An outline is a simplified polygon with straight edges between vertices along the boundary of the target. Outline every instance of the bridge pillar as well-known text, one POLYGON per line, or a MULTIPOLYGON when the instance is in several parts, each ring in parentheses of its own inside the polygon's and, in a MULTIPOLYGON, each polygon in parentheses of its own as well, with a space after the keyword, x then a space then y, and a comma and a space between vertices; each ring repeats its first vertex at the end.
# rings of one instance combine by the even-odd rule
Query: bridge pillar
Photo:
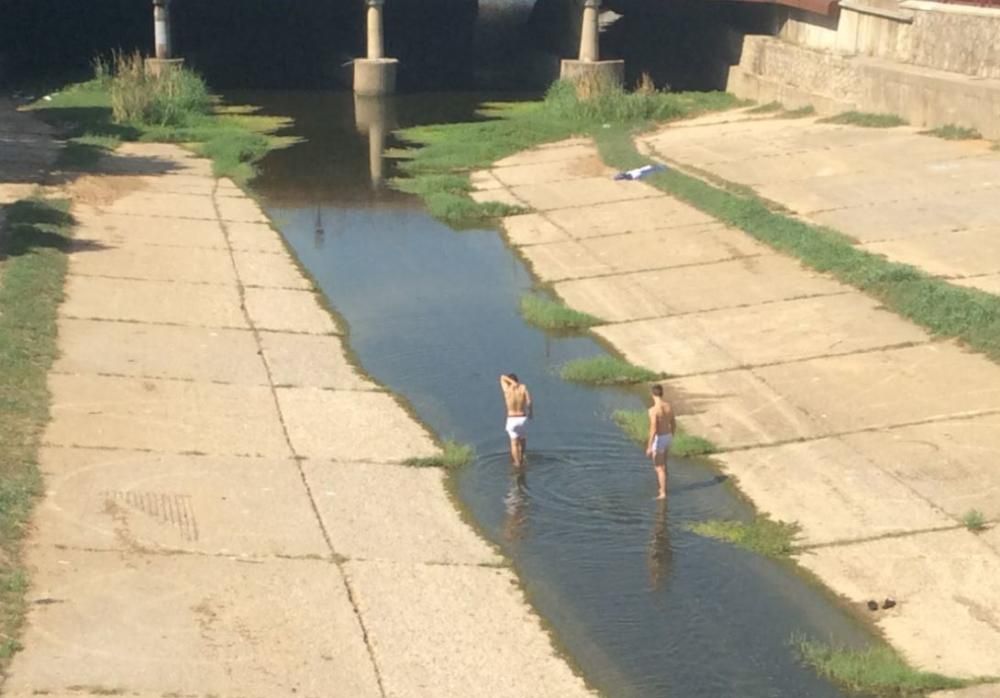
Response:
POLYGON ((379 95, 393 93, 395 89, 398 60, 384 57, 384 34, 382 13, 385 0, 366 0, 367 42, 367 58, 354 60, 354 92, 363 95, 379 95))
POLYGON ((577 81, 583 79, 618 85, 624 83, 624 60, 600 60, 599 35, 599 12, 602 0, 585 0, 584 4, 579 53, 577 60, 564 59, 561 63, 561 79, 577 81))
POLYGON ((160 75, 163 71, 173 68, 180 67, 183 63, 183 59, 174 59, 172 53, 170 14, 170 0, 153 0, 154 20, 154 43, 155 57, 146 59, 145 68, 148 73, 154 75, 160 75))

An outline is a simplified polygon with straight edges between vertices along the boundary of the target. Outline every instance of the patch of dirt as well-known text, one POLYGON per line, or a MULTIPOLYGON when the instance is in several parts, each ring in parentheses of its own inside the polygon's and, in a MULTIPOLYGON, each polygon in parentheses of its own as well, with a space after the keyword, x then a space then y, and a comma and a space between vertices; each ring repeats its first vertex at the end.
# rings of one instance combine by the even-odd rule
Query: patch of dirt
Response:
POLYGON ((597 154, 578 158, 567 163, 566 170, 570 173, 576 175, 590 177, 604 176, 610 172, 608 168, 597 154))
POLYGON ((106 206, 131 193, 148 188, 148 184, 139 177, 114 175, 84 175, 75 180, 68 188, 68 193, 75 202, 87 204, 98 207, 106 206))

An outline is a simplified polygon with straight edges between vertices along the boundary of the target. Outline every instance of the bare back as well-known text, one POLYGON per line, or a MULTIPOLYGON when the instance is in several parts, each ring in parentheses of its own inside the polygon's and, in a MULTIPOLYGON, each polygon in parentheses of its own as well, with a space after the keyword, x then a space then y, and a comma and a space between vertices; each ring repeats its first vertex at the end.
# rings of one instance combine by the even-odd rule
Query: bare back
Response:
POLYGON ((526 388, 523 384, 504 386, 503 393, 508 416, 524 416, 528 414, 528 407, 530 400, 528 392, 526 388))
POLYGON ((657 435, 673 434, 675 426, 675 420, 671 405, 667 401, 657 400, 648 412, 652 432, 657 435))

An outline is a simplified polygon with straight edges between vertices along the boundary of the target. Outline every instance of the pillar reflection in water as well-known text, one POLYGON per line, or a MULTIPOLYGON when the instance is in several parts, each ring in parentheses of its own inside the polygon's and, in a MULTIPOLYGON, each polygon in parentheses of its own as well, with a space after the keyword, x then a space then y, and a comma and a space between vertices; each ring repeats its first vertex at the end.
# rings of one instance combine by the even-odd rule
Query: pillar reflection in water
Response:
POLYGON ((377 189, 384 184, 384 152, 388 133, 398 127, 395 112, 395 99, 390 96, 375 96, 355 94, 354 98, 355 108, 355 122, 358 132, 369 137, 369 168, 372 185, 377 189))

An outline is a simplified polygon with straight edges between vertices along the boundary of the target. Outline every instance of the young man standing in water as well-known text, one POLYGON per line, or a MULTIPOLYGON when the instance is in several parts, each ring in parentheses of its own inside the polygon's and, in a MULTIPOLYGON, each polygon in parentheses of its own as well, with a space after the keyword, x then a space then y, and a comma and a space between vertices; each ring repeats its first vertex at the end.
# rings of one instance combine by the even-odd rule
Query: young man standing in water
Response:
POLYGON ((658 482, 658 491, 657 500, 665 500, 667 495, 667 460, 676 425, 674 413, 670 404, 663 400, 663 391, 662 386, 657 384, 652 386, 651 390, 653 402, 652 407, 648 410, 649 420, 649 435, 646 452, 648 456, 652 459, 658 482))
POLYGON ((523 466, 526 443, 526 421, 532 417, 532 403, 530 394, 526 386, 520 383, 515 373, 501 375, 499 379, 506 406, 507 417, 505 428, 510 439, 512 459, 515 466, 519 468, 523 466))

